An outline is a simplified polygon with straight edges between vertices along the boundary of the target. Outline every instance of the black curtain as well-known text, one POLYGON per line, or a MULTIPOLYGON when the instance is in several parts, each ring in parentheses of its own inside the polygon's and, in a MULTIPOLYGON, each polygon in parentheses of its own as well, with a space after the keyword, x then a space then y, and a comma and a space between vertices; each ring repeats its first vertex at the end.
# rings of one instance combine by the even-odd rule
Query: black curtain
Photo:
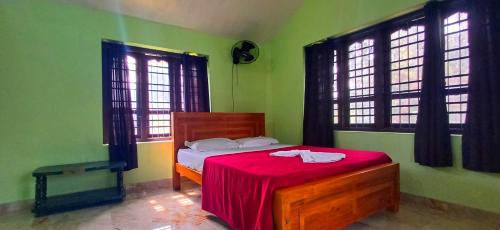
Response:
POLYGON ((328 147, 334 147, 333 110, 332 94, 333 80, 333 54, 334 56, 333 42, 329 40, 323 43, 310 46, 305 48, 305 98, 304 109, 303 132, 303 144, 306 145, 328 147))
POLYGON ((184 83, 183 62, 183 57, 177 57, 173 56, 173 57, 166 59, 169 64, 169 74, 172 89, 171 100, 171 112, 184 112, 185 99, 184 92, 184 83))
POLYGON ((210 111, 208 79, 207 66, 207 58, 188 55, 186 54, 183 59, 183 68, 185 104, 185 112, 208 112, 210 111))
POLYGON ((470 76, 467 115, 463 135, 462 145, 463 157, 463 167, 472 170, 490 172, 500 172, 500 62, 500 1, 496 0, 470 0, 468 3, 470 15, 470 28, 469 32, 470 44, 470 76))
POLYGON ((446 107, 446 96, 444 76, 445 74, 444 69, 443 24, 439 2, 431 1, 424 7, 426 28, 425 35, 423 73, 422 80, 421 97, 419 103, 419 109, 415 132, 414 151, 415 161, 422 165, 437 167, 452 166, 452 158, 451 143, 449 127, 449 120, 446 107))
POLYGON ((103 61, 103 99, 104 119, 108 120, 103 123, 108 125, 107 129, 108 141, 109 160, 112 162, 119 161, 124 161, 127 163, 125 170, 130 170, 138 167, 136 137, 135 137, 131 103, 127 65, 125 60, 126 56, 126 51, 124 45, 109 43, 102 43, 103 61))

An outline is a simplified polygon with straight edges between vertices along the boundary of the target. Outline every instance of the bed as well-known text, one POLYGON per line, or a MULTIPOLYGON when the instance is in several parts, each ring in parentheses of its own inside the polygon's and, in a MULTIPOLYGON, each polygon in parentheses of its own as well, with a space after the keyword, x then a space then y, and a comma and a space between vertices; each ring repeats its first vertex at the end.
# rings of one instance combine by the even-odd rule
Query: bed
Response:
MULTIPOLYGON (((331 176, 315 180, 307 180, 298 184, 273 190, 270 210, 264 209, 270 212, 274 229, 340 229, 378 211, 386 209, 397 213, 399 205, 399 164, 387 162, 347 171, 331 176)), ((173 189, 180 190, 180 176, 185 177, 201 185, 205 191, 205 187, 216 182, 216 177, 207 177, 208 173, 200 173, 201 166, 186 165, 179 163, 178 154, 184 146, 184 142, 188 141, 218 137, 224 137, 233 139, 265 135, 265 125, 264 114, 258 113, 172 113, 173 157, 173 189), (204 175, 206 183, 202 183, 204 175)), ((208 157, 210 165, 224 163, 224 157, 208 157)), ((226 197, 225 190, 212 190, 221 192, 203 193, 211 196, 226 197)), ((215 214, 225 220, 224 216, 225 212, 215 214)), ((215 167, 207 166, 207 170, 215 167)), ((236 180, 241 178, 229 178, 236 180)), ((260 153, 263 157, 265 153, 260 153)), ((241 155, 245 153, 231 155, 241 155)), ((230 165, 225 168, 230 169, 230 165)))

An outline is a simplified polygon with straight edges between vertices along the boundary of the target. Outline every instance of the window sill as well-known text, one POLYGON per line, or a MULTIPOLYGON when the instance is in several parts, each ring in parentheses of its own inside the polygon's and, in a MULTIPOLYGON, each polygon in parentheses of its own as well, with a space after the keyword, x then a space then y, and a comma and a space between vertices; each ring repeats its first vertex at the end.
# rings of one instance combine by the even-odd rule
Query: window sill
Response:
POLYGON ((156 143, 166 143, 173 142, 173 139, 169 138, 169 139, 156 140, 146 141, 137 141, 137 144, 141 144, 156 143))
POLYGON ((396 134, 414 134, 414 132, 396 131, 384 131, 366 130, 352 130, 342 129, 338 129, 334 131, 343 132, 360 133, 379 133, 396 134))
MULTIPOLYGON (((391 131, 385 130, 380 131, 370 130, 353 130, 341 129, 337 129, 333 131, 343 132, 360 133, 377 133, 396 134, 414 134, 414 131, 391 131)), ((451 136, 454 137, 462 137, 462 134, 458 133, 451 133, 451 136)))
MULTIPOLYGON (((165 143, 169 143, 173 142, 173 139, 169 138, 167 139, 158 140, 144 141, 136 141, 137 145, 150 144, 165 143)), ((104 143, 103 146, 107 146, 109 145, 108 143, 104 143)))

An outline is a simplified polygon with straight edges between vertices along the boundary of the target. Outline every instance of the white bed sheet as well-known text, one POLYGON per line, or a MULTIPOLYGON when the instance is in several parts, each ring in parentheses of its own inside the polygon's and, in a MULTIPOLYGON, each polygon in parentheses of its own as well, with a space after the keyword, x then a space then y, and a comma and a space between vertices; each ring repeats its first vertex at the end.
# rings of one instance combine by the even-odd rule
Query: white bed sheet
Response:
POLYGON ((231 154, 237 153, 254 151, 267 150, 292 146, 294 145, 276 144, 271 145, 259 147, 244 148, 224 150, 210 151, 202 152, 188 148, 184 149, 179 149, 177 157, 179 163, 187 167, 197 171, 201 173, 203 170, 203 165, 205 158, 212 156, 231 154))

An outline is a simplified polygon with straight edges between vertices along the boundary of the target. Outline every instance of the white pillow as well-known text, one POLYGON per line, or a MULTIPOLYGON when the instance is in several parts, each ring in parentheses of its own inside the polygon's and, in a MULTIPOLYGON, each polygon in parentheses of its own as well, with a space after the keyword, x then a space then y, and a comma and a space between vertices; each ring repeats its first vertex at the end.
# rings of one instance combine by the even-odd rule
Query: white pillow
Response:
POLYGON ((198 140, 190 142, 186 141, 185 145, 191 149, 199 151, 204 151, 221 150, 232 149, 236 149, 240 146, 239 145, 236 141, 226 138, 212 138, 210 139, 206 139, 198 140))
POLYGON ((264 137, 261 136, 257 137, 253 137, 237 139, 236 142, 239 143, 239 147, 242 148, 255 147, 259 147, 266 146, 274 144, 278 144, 279 142, 277 139, 269 137, 264 137))

